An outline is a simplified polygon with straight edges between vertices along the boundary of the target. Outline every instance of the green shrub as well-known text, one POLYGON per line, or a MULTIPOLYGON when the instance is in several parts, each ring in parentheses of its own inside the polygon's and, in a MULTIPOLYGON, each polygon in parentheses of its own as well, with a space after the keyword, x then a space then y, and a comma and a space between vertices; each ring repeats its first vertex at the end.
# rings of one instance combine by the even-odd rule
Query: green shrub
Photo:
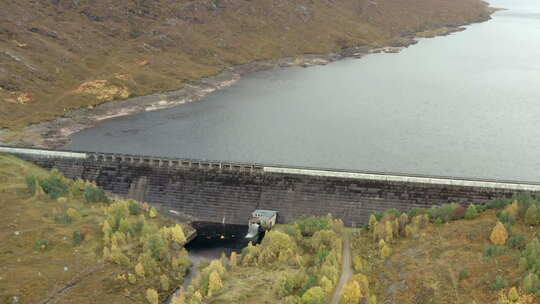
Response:
POLYGON ((522 255, 524 259, 524 265, 526 269, 537 274, 540 274, 540 241, 536 238, 528 243, 522 255))
POLYGON ((537 293, 540 288, 540 282, 538 277, 539 276, 532 272, 527 274, 523 280, 523 288, 524 288, 526 292, 534 294, 537 293))
POLYGON ((318 286, 309 289, 303 294, 301 298, 303 304, 325 304, 325 299, 326 295, 322 288, 318 286))
POLYGON ((84 200, 88 203, 96 203, 98 202, 109 203, 109 201, 106 195, 104 190, 102 188, 96 187, 92 185, 87 185, 84 190, 84 195, 83 193, 84 200))
POLYGON ((424 208, 412 208, 408 213, 408 214, 411 219, 416 216, 418 215, 422 215, 427 213, 427 210, 424 208))
POLYGON ((498 198, 488 202, 486 206, 487 209, 501 209, 505 208, 508 204, 510 204, 512 200, 507 198, 498 198))
POLYGON ((463 206, 458 204, 454 209, 453 212, 452 220, 456 220, 463 219, 465 215, 466 211, 466 210, 463 206))
POLYGON ((389 214, 387 215, 392 215, 394 217, 398 218, 401 214, 397 209, 393 208, 385 210, 383 216, 384 218, 384 215, 389 214))
POLYGON ((482 204, 480 205, 475 205, 478 212, 479 213, 481 213, 488 209, 486 204, 482 204))
POLYGON ((130 201, 128 207, 129 211, 131 215, 137 215, 141 214, 141 210, 140 206, 137 202, 133 201, 130 201))
POLYGON ((536 205, 532 204, 526 209, 526 211, 524 216, 524 220, 527 225, 536 225, 540 224, 540 210, 536 205))
POLYGON ((32 176, 27 176, 26 179, 27 188, 30 193, 30 194, 34 195, 36 191, 38 179, 36 177, 32 176))
POLYGON ((519 233, 515 233, 508 241, 508 246, 511 248, 516 249, 520 249, 518 250, 524 249, 527 243, 527 241, 525 235, 519 233))
POLYGON ((72 237, 73 243, 74 245, 78 245, 82 243, 84 241, 85 237, 85 235, 81 232, 77 230, 75 232, 74 230, 72 237))
POLYGON ((503 245, 492 245, 484 249, 484 256, 488 257, 488 258, 502 255, 507 252, 507 247, 503 245))
POLYGON ((375 217, 377 221, 381 221, 382 217, 383 217, 383 213, 381 212, 374 212, 373 214, 375 217))
POLYGON ((508 285, 507 281, 502 276, 498 275, 495 279, 488 284, 489 288, 493 290, 500 290, 504 288, 508 285))
POLYGON ((303 217, 295 222, 295 224, 299 228, 300 232, 303 236, 312 236, 316 232, 322 230, 326 230, 331 229, 331 217, 316 217, 312 216, 310 217, 303 217))
POLYGON ((465 219, 470 220, 476 218, 478 215, 478 211, 476 205, 472 204, 470 205, 469 205, 465 214, 465 219))
POLYGON ((66 195, 69 191, 69 187, 64 181, 62 177, 58 174, 52 174, 48 177, 40 180, 39 183, 44 192, 52 199, 58 199, 58 198, 66 195))
POLYGON ((428 209, 427 212, 430 216, 431 218, 435 220, 435 222, 440 219, 443 223, 451 221, 453 218, 455 209, 459 207, 461 205, 454 203, 450 203, 452 204, 445 204, 438 206, 434 206, 428 209))
POLYGON ((516 220, 514 216, 503 210, 504 211, 501 211, 497 212, 497 216, 500 221, 504 224, 508 226, 513 226, 511 225, 515 224, 516 220))
POLYGON ((50 248, 50 244, 48 240, 39 240, 35 242, 35 245, 36 249, 41 250, 45 250, 49 248, 50 248))
POLYGON ((279 298, 283 298, 296 293, 303 287, 309 278, 304 274, 302 270, 299 270, 294 272, 287 272, 282 275, 276 282, 273 288, 275 292, 279 298))
POLYGON ((470 272, 468 268, 466 268, 462 269, 459 273, 459 280, 463 280, 466 279, 470 277, 470 272))

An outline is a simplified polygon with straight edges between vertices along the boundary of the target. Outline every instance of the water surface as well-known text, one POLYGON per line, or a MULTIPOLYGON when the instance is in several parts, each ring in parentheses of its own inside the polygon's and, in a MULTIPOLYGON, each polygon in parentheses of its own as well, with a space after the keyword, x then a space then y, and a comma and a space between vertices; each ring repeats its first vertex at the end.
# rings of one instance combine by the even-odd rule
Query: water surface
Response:
POLYGON ((466 31, 432 39, 421 39, 419 43, 397 54, 375 54, 359 59, 347 59, 325 66, 306 68, 279 68, 250 75, 230 88, 214 93, 202 101, 169 109, 106 121, 97 127, 83 131, 75 135, 68 149, 168 156, 190 158, 333 168, 540 181, 540 52, 540 2, 533 0, 492 0, 492 6, 509 9, 495 14, 491 21, 468 26, 466 31))

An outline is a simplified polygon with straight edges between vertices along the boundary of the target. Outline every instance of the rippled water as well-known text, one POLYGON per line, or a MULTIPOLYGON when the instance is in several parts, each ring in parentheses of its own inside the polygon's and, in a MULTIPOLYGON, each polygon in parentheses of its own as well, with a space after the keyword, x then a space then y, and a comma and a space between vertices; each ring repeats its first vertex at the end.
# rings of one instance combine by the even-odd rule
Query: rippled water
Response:
POLYGON ((397 54, 374 54, 358 60, 348 59, 325 66, 306 68, 281 68, 252 74, 232 87, 213 94, 201 102, 179 106, 175 108, 106 121, 98 127, 86 130, 74 136, 69 149, 159 155, 203 159, 285 164, 302 166, 417 173, 540 181, 540 52, 540 2, 533 0, 492 0, 492 6, 509 9, 495 14, 491 21, 469 26, 466 31, 432 39, 421 39, 419 43, 397 54))

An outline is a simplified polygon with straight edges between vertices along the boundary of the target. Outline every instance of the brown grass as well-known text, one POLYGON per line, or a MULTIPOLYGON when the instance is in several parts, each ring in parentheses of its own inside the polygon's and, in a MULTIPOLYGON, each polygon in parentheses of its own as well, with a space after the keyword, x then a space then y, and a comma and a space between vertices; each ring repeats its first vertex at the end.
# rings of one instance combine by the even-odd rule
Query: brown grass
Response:
MULTIPOLYGON (((375 245, 365 245, 372 243, 364 231, 353 242, 354 254, 362 256, 368 263, 368 275, 380 302, 390 300, 399 303, 472 303, 473 299, 477 303, 496 303, 498 291, 489 289, 489 283, 500 274, 511 286, 523 276, 518 267, 520 252, 510 249, 502 256, 488 258, 484 256, 484 249, 491 245, 489 238, 492 229, 497 221, 494 210, 484 212, 479 218, 472 220, 461 220, 440 225, 430 224, 415 237, 402 239, 393 244, 393 252, 389 260, 381 261, 377 256, 377 249, 375 245), (460 277, 462 271, 469 274, 460 277)), ((531 239, 533 231, 518 223, 513 226, 513 232, 523 232, 531 239)))
MULTIPOLYGON (((47 303, 47 298, 52 303, 143 303, 144 291, 149 287, 157 288, 157 281, 139 280, 138 285, 129 285, 123 280, 118 280, 116 276, 126 273, 126 269, 111 263, 104 263, 101 258, 102 239, 101 224, 105 218, 102 208, 98 204, 90 205, 76 199, 68 198, 66 202, 54 201, 47 198, 37 198, 29 194, 26 188, 25 176, 30 175, 45 177, 48 172, 33 165, 11 156, 0 154, 0 303, 12 303, 11 299, 15 296, 20 298, 19 303, 47 303), (54 215, 69 207, 77 209, 83 217, 68 224, 57 223, 54 219, 54 215), (72 236, 75 230, 85 232, 86 236, 81 245, 73 245, 72 236), (51 245, 49 249, 41 250, 34 243, 39 240, 47 240, 51 245)), ((157 217, 160 224, 167 221, 157 217)))

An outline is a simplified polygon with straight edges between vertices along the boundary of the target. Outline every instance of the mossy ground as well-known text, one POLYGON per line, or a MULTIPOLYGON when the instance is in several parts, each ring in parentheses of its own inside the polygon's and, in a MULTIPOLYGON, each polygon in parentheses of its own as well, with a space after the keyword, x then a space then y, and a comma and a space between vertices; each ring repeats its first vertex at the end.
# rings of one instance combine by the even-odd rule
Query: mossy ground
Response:
MULTIPOLYGON (((47 177, 49 172, 12 156, 0 154, 0 303, 11 303, 16 296, 20 301, 12 303, 47 303, 46 299, 51 299, 51 303, 144 303, 144 291, 149 287, 156 288, 156 281, 148 280, 140 280, 134 285, 127 284, 124 280, 118 280, 118 275, 127 273, 125 268, 102 260, 101 254, 103 246, 101 226, 106 217, 101 204, 90 204, 69 196, 64 200, 52 200, 43 195, 38 197, 30 194, 26 185, 25 177, 30 175, 38 177, 47 177), (54 217, 68 208, 75 208, 81 216, 68 224, 56 222, 54 217), (73 231, 82 231, 85 235, 84 241, 77 246, 73 241, 73 231), (45 248, 36 245, 36 241, 47 241, 49 245, 45 248)), ((157 225, 170 224, 166 218, 158 217, 153 220, 157 225)))

